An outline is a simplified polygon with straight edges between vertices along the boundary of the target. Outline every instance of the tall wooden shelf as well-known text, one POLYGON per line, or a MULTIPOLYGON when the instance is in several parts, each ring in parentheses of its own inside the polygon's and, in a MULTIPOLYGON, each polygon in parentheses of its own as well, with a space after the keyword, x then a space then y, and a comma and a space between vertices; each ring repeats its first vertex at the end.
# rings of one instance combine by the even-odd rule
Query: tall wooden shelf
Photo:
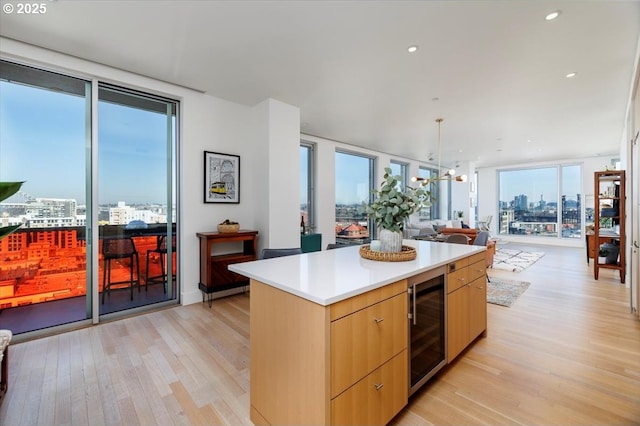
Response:
POLYGON ((594 211, 594 240, 595 246, 594 279, 599 279, 599 269, 613 269, 619 271, 621 284, 625 282, 626 262, 625 195, 625 170, 613 170, 611 171, 600 171, 594 173, 594 196, 595 200, 594 211), (601 262, 597 255, 600 245, 605 242, 611 242, 618 245, 619 251, 618 259, 611 262, 601 262))

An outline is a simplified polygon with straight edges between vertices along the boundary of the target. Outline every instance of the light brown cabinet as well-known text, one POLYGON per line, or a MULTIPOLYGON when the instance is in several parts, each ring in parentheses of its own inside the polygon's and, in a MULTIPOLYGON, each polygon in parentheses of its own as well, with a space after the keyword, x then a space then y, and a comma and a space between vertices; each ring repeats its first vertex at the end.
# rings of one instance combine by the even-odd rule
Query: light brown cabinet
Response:
MULTIPOLYGON (((382 425, 388 423, 408 403, 409 385, 409 358, 408 281, 403 279, 371 291, 325 306, 256 280, 251 280, 250 314, 250 419, 255 424, 382 425)), ((449 264, 446 285, 448 361, 452 360, 479 335, 486 329, 486 254, 482 251, 449 264)))
POLYGON ((486 284, 486 262, 484 252, 457 261, 450 264, 447 273, 447 362, 451 362, 477 337, 487 329, 486 284))
POLYGON ((287 293, 265 284, 251 280, 251 355, 251 421, 257 424, 386 424, 407 404, 408 396, 407 342, 408 330, 407 281, 403 280, 325 307, 287 293))

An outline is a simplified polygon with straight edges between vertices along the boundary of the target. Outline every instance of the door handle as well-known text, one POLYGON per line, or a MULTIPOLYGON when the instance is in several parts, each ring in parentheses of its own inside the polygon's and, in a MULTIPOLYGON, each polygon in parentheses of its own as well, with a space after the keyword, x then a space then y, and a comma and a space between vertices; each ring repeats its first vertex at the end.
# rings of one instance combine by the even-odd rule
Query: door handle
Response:
POLYGON ((639 246, 637 241, 634 240, 633 243, 634 248, 638 249, 639 247, 640 249, 640 246, 639 246))

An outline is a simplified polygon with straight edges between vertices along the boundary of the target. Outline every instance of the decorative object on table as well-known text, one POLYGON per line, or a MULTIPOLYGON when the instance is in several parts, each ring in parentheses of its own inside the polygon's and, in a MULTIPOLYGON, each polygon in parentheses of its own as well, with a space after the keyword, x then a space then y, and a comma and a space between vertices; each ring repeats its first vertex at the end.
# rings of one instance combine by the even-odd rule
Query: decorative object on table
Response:
POLYGON ((487 283, 487 303, 495 304, 501 306, 510 307, 527 289, 530 285, 530 282, 510 280, 496 277, 492 277, 491 281, 487 283))
POLYGON ((218 232, 223 233, 237 233, 240 227, 239 223, 234 221, 229 221, 231 220, 227 219, 226 220, 217 225, 218 232))
MULTIPOLYGON (((18 192, 24 182, 0 182, 0 202, 10 197, 18 192)), ((17 230, 22 224, 19 224, 2 227, 0 227, 0 239, 1 239, 17 230)))
POLYGON ((240 157, 236 155, 224 154, 204 151, 204 203, 240 203, 240 157))
POLYGON ((402 231, 405 221, 410 215, 419 210, 430 200, 431 192, 423 187, 414 188, 407 186, 402 191, 401 186, 402 179, 400 175, 393 176, 391 169, 387 167, 379 190, 375 189, 370 190, 374 197, 374 201, 370 204, 363 203, 363 209, 374 221, 379 230, 380 250, 384 252, 399 252, 403 250, 402 241, 403 235, 402 231))
POLYGON ((401 251, 397 252, 390 252, 371 250, 370 245, 362 245, 359 250, 360 256, 366 259, 378 261, 394 262, 414 260, 417 255, 416 248, 404 245, 401 246, 401 251))
POLYGON ((372 240, 370 243, 370 250, 375 251, 381 251, 381 244, 380 240, 372 240))
POLYGON ((520 272, 530 266, 544 256, 545 252, 529 252, 521 250, 513 249, 498 248, 494 256, 493 269, 498 269, 516 272, 520 272))

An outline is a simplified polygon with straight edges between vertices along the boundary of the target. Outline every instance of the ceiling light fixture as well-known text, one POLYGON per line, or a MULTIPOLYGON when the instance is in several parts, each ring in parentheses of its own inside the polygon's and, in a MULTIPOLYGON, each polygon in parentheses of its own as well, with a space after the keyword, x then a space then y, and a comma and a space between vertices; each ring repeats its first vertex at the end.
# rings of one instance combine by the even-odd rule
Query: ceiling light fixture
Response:
MULTIPOLYGON (((449 169, 442 175, 436 178, 425 178, 417 176, 412 177, 412 182, 420 182, 420 186, 425 186, 430 183, 441 180, 452 178, 456 181, 461 182, 466 182, 467 176, 465 175, 455 176, 455 169, 449 169)), ((442 118, 438 118, 435 120, 438 124, 438 164, 437 173, 441 173, 441 166, 440 162, 441 158, 441 124, 444 119, 442 118)))
POLYGON ((555 11, 551 13, 550 13, 545 16, 545 20, 550 21, 555 19, 559 16, 561 12, 559 11, 555 11))
POLYGON ((566 74, 566 78, 572 78, 576 76, 578 74, 575 72, 571 72, 566 74))
POLYGON ((408 50, 409 53, 413 53, 417 51, 418 50, 418 46, 416 45, 413 45, 409 46, 407 50, 408 50))

